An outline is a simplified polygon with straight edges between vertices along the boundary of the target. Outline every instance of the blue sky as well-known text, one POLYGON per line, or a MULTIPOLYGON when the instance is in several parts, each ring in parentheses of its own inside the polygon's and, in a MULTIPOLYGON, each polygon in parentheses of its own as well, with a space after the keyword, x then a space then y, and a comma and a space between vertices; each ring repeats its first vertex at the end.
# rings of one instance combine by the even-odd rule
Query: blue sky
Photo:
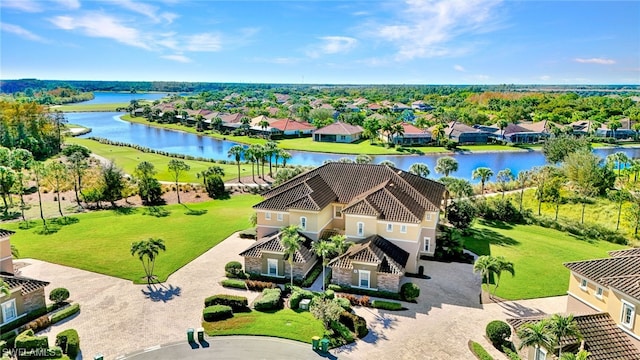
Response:
POLYGON ((296 1, 70 0, 1 0, 0 5, 0 77, 4 79, 28 78, 84 80, 135 80, 276 83, 403 84, 640 84, 640 1, 506 1, 494 0, 296 1))

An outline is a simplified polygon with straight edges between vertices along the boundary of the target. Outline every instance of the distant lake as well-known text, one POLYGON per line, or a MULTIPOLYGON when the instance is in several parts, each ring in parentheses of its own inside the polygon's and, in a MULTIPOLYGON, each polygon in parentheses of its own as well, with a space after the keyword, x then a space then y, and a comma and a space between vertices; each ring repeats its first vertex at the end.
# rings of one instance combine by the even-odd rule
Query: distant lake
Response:
POLYGON ((89 101, 81 102, 81 104, 98 104, 121 103, 129 103, 133 100, 148 100, 152 101, 160 99, 169 95, 165 93, 135 93, 113 92, 94 92, 94 99, 89 101))
MULTIPOLYGON (((69 123, 76 124, 91 128, 92 132, 81 137, 99 137, 119 142, 134 144, 153 149, 174 153, 219 160, 229 160, 227 153, 230 147, 237 143, 174 130, 152 127, 147 125, 127 122, 119 118, 123 113, 109 112, 79 112, 65 114, 69 123)), ((450 175, 476 182, 470 178, 472 171, 479 167, 489 167, 496 173, 503 169, 509 168, 515 174, 523 170, 528 170, 546 163, 545 158, 541 151, 527 151, 511 152, 504 151, 498 152, 458 153, 451 155, 459 162, 459 169, 450 175)), ((430 170, 432 179, 441 177, 434 170, 438 158, 447 155, 437 154, 427 154, 425 155, 381 155, 371 156, 374 164, 386 160, 392 161, 399 169, 408 170, 411 165, 418 162, 427 164, 430 170)), ((288 151, 293 155, 288 164, 320 166, 327 160, 337 161, 341 158, 356 159, 355 155, 332 154, 300 151, 288 151)), ((603 158, 610 154, 621 151, 634 158, 640 158, 640 148, 602 148, 593 151, 603 158)))

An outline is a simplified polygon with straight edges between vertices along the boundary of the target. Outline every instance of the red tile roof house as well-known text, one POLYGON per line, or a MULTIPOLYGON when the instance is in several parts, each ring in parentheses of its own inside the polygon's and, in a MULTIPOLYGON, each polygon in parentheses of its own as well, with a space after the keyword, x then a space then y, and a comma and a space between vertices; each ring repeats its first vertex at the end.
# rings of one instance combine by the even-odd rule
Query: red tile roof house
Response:
POLYGON ((313 140, 320 142, 330 142, 351 143, 357 141, 362 137, 363 129, 360 125, 352 125, 340 122, 336 122, 318 129, 313 132, 313 140))
MULTIPOLYGON (((355 243, 347 252, 331 262, 334 283, 356 287, 398 292, 404 273, 418 273, 420 255, 433 256, 436 243, 436 230, 445 190, 444 184, 384 165, 345 163, 328 163, 294 178, 264 193, 265 200, 253 206, 257 213, 257 235, 259 243, 267 242, 285 226, 298 225, 300 233, 313 241, 326 238, 334 234, 342 234, 355 243)), ((245 251, 245 268, 254 269, 258 263, 262 264, 261 274, 270 270, 266 267, 271 261, 272 271, 280 272, 279 261, 283 260, 284 253, 274 244, 269 250, 259 252, 260 262, 245 251)))
MULTIPOLYGON (((397 145, 422 145, 430 143, 432 140, 432 135, 430 131, 426 129, 421 129, 409 123, 403 122, 401 124, 404 130, 403 134, 394 134, 392 138, 392 142, 397 145)), ((385 132, 380 131, 380 137, 384 142, 389 142, 389 135, 385 132)))
POLYGON ((312 124, 302 121, 296 121, 292 119, 278 119, 270 124, 270 127, 266 130, 271 132, 272 134, 295 135, 310 135, 315 128, 312 124))

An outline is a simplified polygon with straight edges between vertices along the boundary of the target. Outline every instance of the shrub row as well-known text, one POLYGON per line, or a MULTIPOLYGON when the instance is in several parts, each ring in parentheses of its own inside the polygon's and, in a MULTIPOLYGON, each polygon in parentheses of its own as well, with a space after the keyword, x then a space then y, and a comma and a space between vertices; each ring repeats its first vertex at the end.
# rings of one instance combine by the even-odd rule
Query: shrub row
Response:
POLYGON ((9 332, 11 330, 15 329, 36 319, 44 315, 48 312, 47 307, 43 307, 33 311, 24 317, 15 320, 4 325, 0 326, 0 334, 4 334, 9 332))
POLYGON ((20 328, 19 331, 22 332, 26 330, 32 330, 37 333, 38 332, 47 328, 51 325, 51 322, 48 315, 44 315, 30 322, 26 325, 20 328))
POLYGON ((332 329, 336 332, 344 339, 345 343, 351 343, 355 340, 352 333, 347 326, 339 322, 335 321, 331 321, 330 325, 332 329))
MULTIPOLYGON (((302 287, 309 287, 314 283, 318 276, 320 276, 322 272, 322 262, 318 261, 314 266, 308 273, 304 280, 301 281, 299 285, 302 287)), ((296 283, 295 279, 294 278, 294 283, 296 283)))
POLYGON ((345 311, 341 313, 341 314, 339 319, 340 323, 344 324, 347 328, 356 334, 358 338, 362 338, 367 335, 369 331, 367 328, 366 320, 364 318, 349 312, 345 311))
POLYGON ((260 274, 256 273, 249 273, 247 272, 248 277, 250 280, 257 281, 268 282, 272 283, 285 284, 290 282, 291 281, 284 277, 273 277, 260 274))
POLYGON ((245 310, 248 306, 248 302, 247 298, 243 296, 239 296, 223 294, 218 294, 206 298, 204 302, 206 308, 215 305, 225 305, 231 307, 234 312, 245 310))
POLYGON ((289 304, 290 308, 294 310, 299 308, 299 304, 301 300, 306 299, 312 299, 314 295, 311 291, 302 289, 297 287, 292 288, 292 293, 289 299, 289 304))
POLYGON ((363 306, 368 307, 371 305, 369 296, 364 295, 359 297, 355 295, 351 294, 344 294, 340 293, 337 295, 339 298, 343 298, 347 300, 348 300, 351 306, 363 306))
POLYGON ((272 282, 263 281, 257 280, 246 280, 245 282, 247 289, 254 291, 262 291, 265 289, 272 289, 276 287, 276 284, 272 282))
POLYGON ((351 310, 351 304, 349 300, 345 298, 338 297, 333 300, 337 303, 345 310, 350 312, 351 310))
POLYGON ((397 302, 386 301, 380 300, 375 300, 371 302, 371 307, 381 309, 393 311, 402 310, 403 308, 402 304, 397 302))
POLYGON ((55 345, 60 347, 63 353, 68 355, 71 359, 75 359, 80 350, 80 342, 78 332, 74 329, 67 329, 58 334, 57 333, 55 345))
POLYGON ((204 321, 210 322, 224 320, 233 317, 233 312, 231 306, 221 305, 213 305, 211 306, 207 306, 203 311, 203 317, 204 321))
POLYGON ((247 286, 244 280, 234 279, 226 279, 220 282, 223 287, 237 288, 240 289, 247 289, 247 286))
POLYGON ((15 347, 21 349, 27 350, 38 349, 47 349, 49 348, 47 336, 36 336, 33 330, 29 329, 21 333, 16 337, 15 342, 15 347))
POLYGON ((76 303, 70 306, 59 311, 55 313, 51 316, 51 324, 54 324, 59 322, 79 312, 80 310, 80 304, 76 303))
POLYGON ((335 284, 329 284, 328 288, 337 292, 349 293, 359 295, 364 295, 383 298, 395 300, 402 300, 402 296, 398 293, 386 291, 378 290, 379 291, 365 289, 355 288, 348 286, 343 286, 335 284))
POLYGON ((277 288, 266 288, 262 291, 262 295, 254 301, 254 306, 255 310, 261 311, 274 310, 281 308, 281 289, 276 287, 277 288))
POLYGON ((469 347, 472 352, 478 359, 483 360, 494 360, 494 358, 478 343, 473 341, 469 341, 469 347))

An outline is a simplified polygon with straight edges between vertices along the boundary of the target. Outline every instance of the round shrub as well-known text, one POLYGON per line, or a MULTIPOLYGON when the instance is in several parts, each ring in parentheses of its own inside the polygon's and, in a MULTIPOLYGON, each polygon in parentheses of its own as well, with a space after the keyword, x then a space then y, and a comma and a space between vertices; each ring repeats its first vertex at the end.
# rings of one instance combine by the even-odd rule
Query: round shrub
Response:
POLYGON ((334 299, 335 295, 335 294, 334 290, 329 289, 324 292, 324 297, 327 299, 334 299))
POLYGON ((237 278, 242 272, 242 265, 240 262, 236 261, 230 261, 232 262, 228 262, 225 266, 225 271, 228 277, 237 278))
POLYGON ((68 290, 65 288, 57 288, 52 290, 49 296, 49 299, 57 304, 59 304, 65 301, 69 298, 70 294, 68 290))
POLYGON ((203 311, 203 317, 205 321, 210 322, 214 321, 218 321, 230 318, 233 316, 232 308, 230 306, 222 305, 214 305, 206 307, 203 311))
POLYGON ((489 323, 486 327, 486 334, 487 338, 491 341, 494 346, 500 349, 501 347, 511 335, 511 328, 506 322, 498 320, 494 320, 489 323))
POLYGON ((402 285, 401 290, 401 294, 402 298, 406 301, 414 301, 418 298, 420 294, 420 290, 419 286, 413 283, 409 282, 402 285))

